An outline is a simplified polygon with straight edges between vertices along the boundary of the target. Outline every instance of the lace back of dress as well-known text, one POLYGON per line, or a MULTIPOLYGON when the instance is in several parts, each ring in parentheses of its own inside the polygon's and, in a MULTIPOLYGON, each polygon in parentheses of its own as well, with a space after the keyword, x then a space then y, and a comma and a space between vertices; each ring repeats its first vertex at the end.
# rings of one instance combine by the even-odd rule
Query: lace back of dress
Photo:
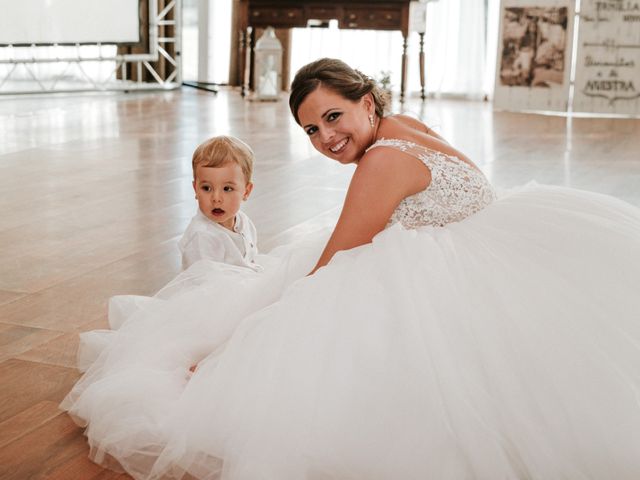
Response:
POLYGON ((409 229, 430 225, 441 226, 461 220, 482 209, 495 199, 495 192, 483 174, 473 166, 458 158, 409 141, 397 139, 380 139, 367 150, 377 147, 387 147, 396 149, 415 157, 424 163, 431 172, 431 181, 428 187, 423 191, 403 199, 394 212, 387 226, 398 223, 409 229))

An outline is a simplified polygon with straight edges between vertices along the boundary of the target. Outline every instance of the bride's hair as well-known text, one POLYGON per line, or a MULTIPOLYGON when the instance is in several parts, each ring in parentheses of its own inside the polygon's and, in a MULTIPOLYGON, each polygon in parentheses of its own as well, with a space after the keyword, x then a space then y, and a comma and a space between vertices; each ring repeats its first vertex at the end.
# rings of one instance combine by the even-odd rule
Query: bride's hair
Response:
POLYGON ((341 95, 345 98, 356 102, 365 95, 371 93, 374 101, 376 114, 380 117, 384 115, 388 102, 388 95, 377 85, 376 81, 338 59, 322 58, 304 66, 298 71, 291 85, 291 91, 289 99, 290 110, 299 125, 298 109, 306 97, 321 85, 341 95))

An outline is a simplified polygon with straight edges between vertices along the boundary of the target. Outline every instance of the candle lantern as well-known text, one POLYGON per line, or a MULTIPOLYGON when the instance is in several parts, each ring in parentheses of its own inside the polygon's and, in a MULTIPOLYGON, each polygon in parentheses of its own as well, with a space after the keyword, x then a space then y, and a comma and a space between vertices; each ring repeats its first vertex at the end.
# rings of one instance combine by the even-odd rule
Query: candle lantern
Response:
POLYGON ((258 40, 254 49, 255 57, 255 98, 258 100, 278 100, 281 88, 282 74, 282 56, 283 52, 282 45, 276 36, 273 27, 267 27, 262 35, 258 40))

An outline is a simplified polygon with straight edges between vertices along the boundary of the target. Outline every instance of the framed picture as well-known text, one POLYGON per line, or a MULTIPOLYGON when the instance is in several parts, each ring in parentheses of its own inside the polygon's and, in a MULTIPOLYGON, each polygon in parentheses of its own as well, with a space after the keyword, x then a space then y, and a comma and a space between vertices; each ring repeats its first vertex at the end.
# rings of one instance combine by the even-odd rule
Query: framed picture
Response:
POLYGON ((573 2, 566 0, 503 0, 501 7, 494 106, 499 109, 512 110, 566 111, 568 107, 570 78, 574 11, 573 2))

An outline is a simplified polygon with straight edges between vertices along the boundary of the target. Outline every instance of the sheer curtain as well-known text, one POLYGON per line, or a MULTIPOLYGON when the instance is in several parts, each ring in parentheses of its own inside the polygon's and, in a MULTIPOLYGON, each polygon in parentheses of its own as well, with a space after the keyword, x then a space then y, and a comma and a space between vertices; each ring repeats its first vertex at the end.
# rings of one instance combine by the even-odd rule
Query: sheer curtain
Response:
MULTIPOLYGON (((481 98, 492 93, 495 66, 498 8, 499 0, 438 0, 427 3, 427 27, 425 37, 425 54, 426 90, 428 94, 474 98, 481 98)), ((374 77, 380 76, 383 71, 390 71, 393 90, 399 90, 402 47, 402 35, 398 32, 339 30, 337 28, 321 29, 293 29, 291 55, 291 72, 295 71, 307 62, 324 56, 340 58, 351 65, 374 77)), ((409 39, 409 56, 407 94, 413 95, 420 91, 418 62, 419 36, 413 32, 409 39)))
POLYGON ((440 0, 427 4, 427 24, 425 36, 426 89, 430 93, 472 97, 483 97, 483 87, 486 49, 485 42, 485 6, 483 0, 440 0))
POLYGON ((229 82, 229 65, 231 48, 236 48, 231 42, 232 0, 183 0, 182 7, 182 57, 183 79, 187 81, 193 81, 224 84, 229 82))
POLYGON ((358 69, 372 77, 379 77, 385 72, 390 72, 392 85, 395 89, 399 89, 400 81, 400 64, 402 52, 402 36, 400 32, 394 32, 363 30, 337 30, 337 22, 331 22, 330 28, 315 28, 293 29, 291 45, 291 69, 292 75, 305 64, 318 58, 325 57, 339 58, 351 66, 358 69))
POLYGON ((207 46, 206 53, 207 59, 203 58, 203 54, 199 54, 200 73, 200 81, 205 81, 219 83, 228 83, 229 79, 229 69, 231 42, 231 26, 232 0, 217 0, 213 1, 205 0, 200 0, 200 4, 207 3, 208 7, 209 19, 208 38, 204 40, 200 39, 201 50, 204 42, 207 46))

